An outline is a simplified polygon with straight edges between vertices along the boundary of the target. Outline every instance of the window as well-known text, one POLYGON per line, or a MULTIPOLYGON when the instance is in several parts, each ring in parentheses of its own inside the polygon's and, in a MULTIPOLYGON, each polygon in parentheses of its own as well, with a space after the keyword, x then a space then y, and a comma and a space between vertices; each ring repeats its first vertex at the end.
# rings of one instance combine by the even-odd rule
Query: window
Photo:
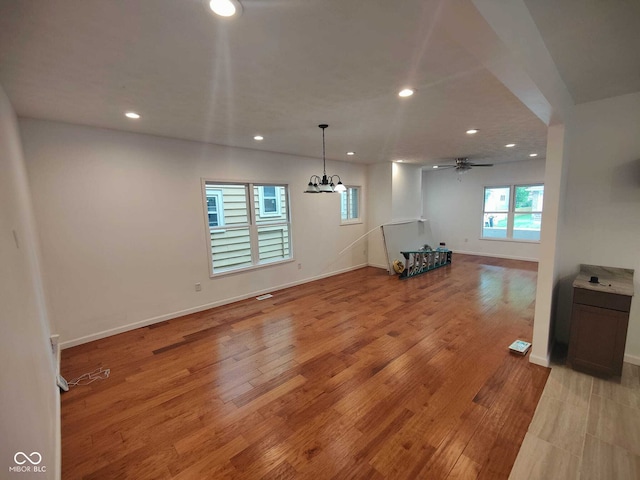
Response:
POLYGON ((224 222, 222 206, 222 191, 210 188, 206 188, 206 197, 207 207, 208 223, 210 227, 216 227, 224 225, 224 222))
POLYGON ((211 246, 211 273, 217 274, 254 267, 291 258, 290 237, 290 222, 288 204, 288 185, 262 185, 247 183, 228 183, 204 181, 204 186, 207 222, 207 238, 211 246))
POLYGON ((359 199, 360 191, 360 187, 356 186, 348 186, 345 192, 341 192, 341 219, 343 224, 348 223, 354 223, 359 222, 360 218, 360 197, 359 199))
POLYGON ((540 184, 524 185, 489 187, 485 187, 484 192, 483 222, 482 229, 482 239, 506 239, 530 241, 539 241, 540 237, 542 210, 543 206, 544 186, 540 184))
POLYGON ((269 216, 276 216, 280 215, 280 205, 281 197, 277 186, 261 186, 259 189, 259 199, 260 217, 269 216))

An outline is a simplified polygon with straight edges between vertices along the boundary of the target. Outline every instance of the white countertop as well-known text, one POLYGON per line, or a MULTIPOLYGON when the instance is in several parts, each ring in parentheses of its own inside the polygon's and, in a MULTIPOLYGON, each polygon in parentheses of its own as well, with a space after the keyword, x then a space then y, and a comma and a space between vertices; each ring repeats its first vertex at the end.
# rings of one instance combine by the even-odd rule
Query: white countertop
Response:
POLYGON ((634 287, 633 280, 634 270, 621 268, 600 266, 581 264, 580 268, 580 272, 573 283, 573 287, 628 296, 634 296, 634 287), (592 276, 598 277, 598 283, 593 283, 589 281, 592 276))

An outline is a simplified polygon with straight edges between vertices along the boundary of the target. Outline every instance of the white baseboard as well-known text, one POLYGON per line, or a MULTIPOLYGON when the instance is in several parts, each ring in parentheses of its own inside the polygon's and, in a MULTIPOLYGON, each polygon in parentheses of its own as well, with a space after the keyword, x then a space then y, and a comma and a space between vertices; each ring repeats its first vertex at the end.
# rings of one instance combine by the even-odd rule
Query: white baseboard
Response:
POLYGON ((640 356, 625 354, 624 357, 624 362, 626 362, 635 365, 640 366, 640 356))
POLYGON ((388 266, 385 264, 386 265, 381 264, 377 264, 369 263, 368 266, 376 268, 385 269, 383 270, 388 270, 388 266))
MULTIPOLYGON (((61 393, 57 383, 55 387, 56 391, 55 422, 55 454, 54 475, 56 480, 61 480, 61 456, 62 452, 61 439, 61 393)), ((51 343, 54 348, 54 353, 55 369, 56 375, 60 375, 61 357, 61 349, 58 342, 59 336, 57 335, 51 337, 55 344, 51 343)), ((56 382, 55 377, 52 381, 56 382)))
POLYGON ((532 363, 545 367, 549 367, 550 365, 550 358, 546 357, 538 356, 539 355, 530 354, 529 359, 530 363, 532 363))
POLYGON ((90 342, 153 324, 158 323, 191 314, 265 294, 303 284, 366 267, 369 264, 360 264, 325 274, 319 275, 301 280, 288 283, 234 297, 229 298, 166 314, 142 320, 136 322, 66 341, 59 343, 60 349, 64 349, 90 342))
POLYGON ((538 258, 534 258, 518 256, 498 254, 490 253, 476 252, 457 250, 451 250, 455 254, 462 254, 489 257, 508 259, 525 261, 538 262, 538 258))

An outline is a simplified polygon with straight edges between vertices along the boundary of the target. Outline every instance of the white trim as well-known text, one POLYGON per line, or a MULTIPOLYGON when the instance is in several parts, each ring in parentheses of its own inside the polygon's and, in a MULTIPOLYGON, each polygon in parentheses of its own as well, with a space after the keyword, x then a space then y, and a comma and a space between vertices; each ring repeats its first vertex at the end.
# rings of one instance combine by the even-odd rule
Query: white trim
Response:
POLYGON ((481 237, 477 240, 484 241, 489 241, 493 242, 496 241, 500 241, 512 243, 538 244, 540 244, 540 240, 533 240, 517 239, 509 238, 489 237, 481 237))
POLYGON ((270 266, 277 265, 294 262, 296 258, 290 257, 292 258, 280 259, 261 263, 244 267, 240 267, 229 270, 216 273, 212 274, 210 272, 209 277, 211 279, 218 278, 224 276, 237 274, 270 266))
POLYGON ((539 259, 519 256, 508 255, 489 253, 477 252, 473 252, 457 250, 452 250, 452 252, 459 254, 474 255, 479 256, 500 258, 507 259, 529 261, 537 263, 539 259))
MULTIPOLYGON (((60 389, 56 383, 56 379, 54 377, 53 381, 55 385, 56 393, 55 418, 55 423, 54 427, 55 433, 55 440, 54 453, 55 457, 54 462, 54 474, 56 480, 61 480, 62 451, 61 440, 61 394, 60 389)), ((61 355, 61 346, 57 341, 59 337, 57 335, 55 348, 56 362, 56 375, 60 375, 61 355)))
POLYGON ((640 366, 640 356, 625 354, 624 357, 624 362, 626 362, 635 365, 640 366))
POLYGON ((368 266, 385 270, 386 271, 388 271, 388 267, 387 265, 379 264, 369 263, 368 266))
POLYGON ((529 355, 529 362, 538 365, 549 368, 550 364, 550 358, 548 357, 543 357, 535 355, 533 353, 529 355))
POLYGON ((150 318, 129 324, 88 335, 60 343, 60 349, 65 349, 86 343, 154 324, 191 314, 265 294, 307 283, 366 267, 369 264, 360 264, 354 266, 301 280, 275 286, 238 296, 225 299, 171 313, 150 318))

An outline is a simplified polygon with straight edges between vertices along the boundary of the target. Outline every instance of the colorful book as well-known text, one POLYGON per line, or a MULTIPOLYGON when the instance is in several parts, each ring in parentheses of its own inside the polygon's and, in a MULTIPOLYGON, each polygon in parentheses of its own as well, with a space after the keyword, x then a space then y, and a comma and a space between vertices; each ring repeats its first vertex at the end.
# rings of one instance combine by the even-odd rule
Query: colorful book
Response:
POLYGON ((521 340, 516 340, 516 341, 512 343, 509 347, 510 351, 517 354, 521 355, 525 355, 531 346, 531 343, 521 340))

